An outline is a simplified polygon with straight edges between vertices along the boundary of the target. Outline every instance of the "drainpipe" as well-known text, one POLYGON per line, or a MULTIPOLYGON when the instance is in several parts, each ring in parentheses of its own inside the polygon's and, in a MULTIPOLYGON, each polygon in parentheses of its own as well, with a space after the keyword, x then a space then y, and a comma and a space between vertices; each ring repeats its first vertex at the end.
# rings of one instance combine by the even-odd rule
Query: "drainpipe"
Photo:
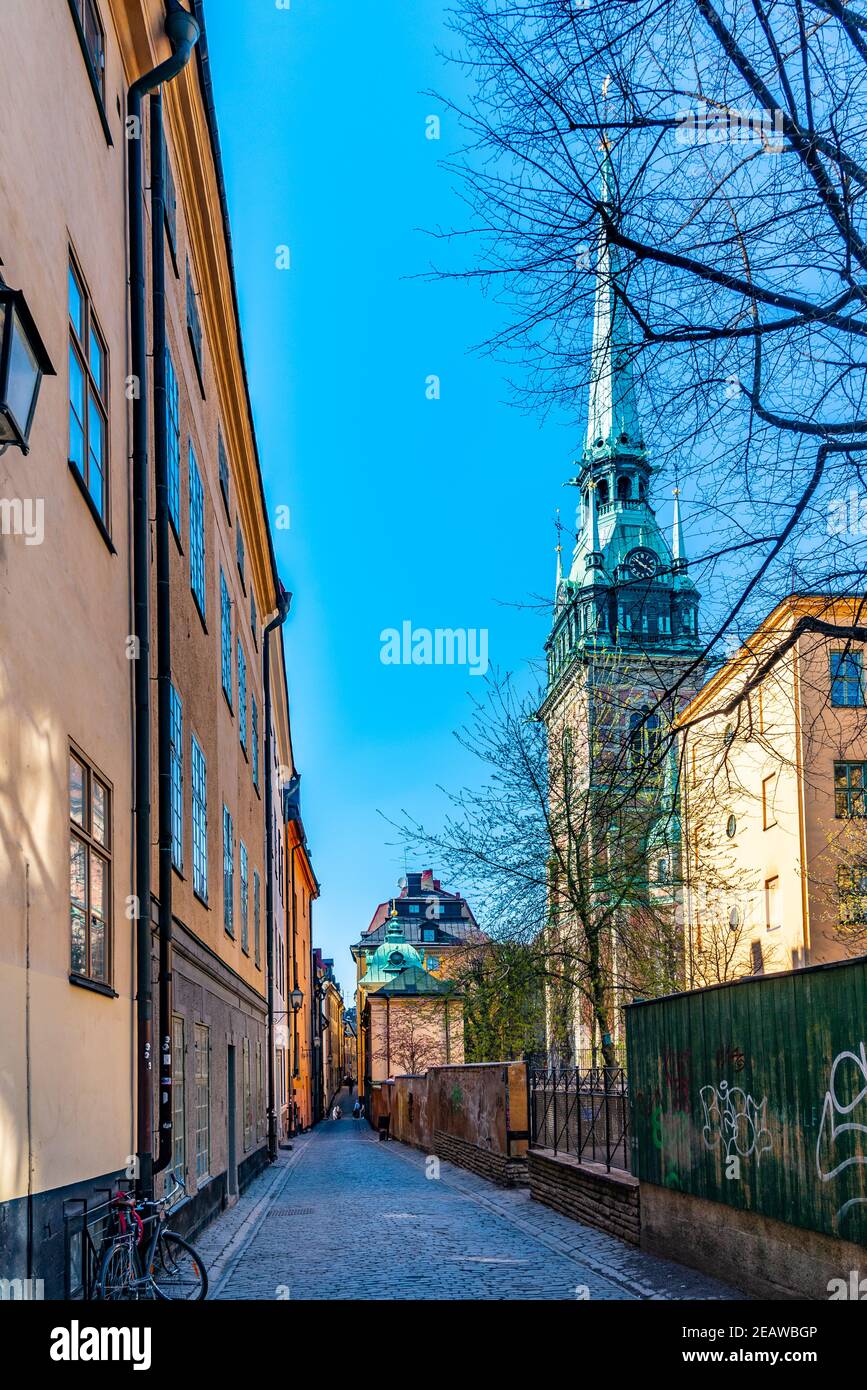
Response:
POLYGON ((158 1153, 153 1173, 164 1171, 173 1160, 172 1047, 172 928, 173 889, 171 775, 171 644, 166 357, 164 190, 162 95, 160 88, 150 97, 151 191, 152 358, 154 439, 153 452, 155 481, 157 676, 158 887, 159 995, 158 1005, 159 1059, 158 1153))
POLYGON ((274 854, 272 741, 270 633, 284 623, 290 609, 291 595, 280 585, 277 614, 265 627, 263 633, 263 667, 265 742, 264 756, 265 768, 265 791, 264 806, 266 839, 266 929, 267 995, 267 1088, 268 1156, 269 1162, 275 1162, 277 1155, 277 1131, 275 1101, 274 1033, 274 895, 273 886, 274 854))
POLYGON ((199 35, 198 25, 176 0, 168 0, 165 29, 173 55, 142 76, 129 88, 127 107, 131 372, 137 390, 132 402, 133 552, 133 588, 136 644, 135 691, 135 811, 137 1036, 137 1190, 141 1196, 150 1196, 153 1186, 153 1007, 151 973, 151 809, 150 609, 147 347, 146 331, 142 132, 143 95, 176 76, 186 66, 199 35))

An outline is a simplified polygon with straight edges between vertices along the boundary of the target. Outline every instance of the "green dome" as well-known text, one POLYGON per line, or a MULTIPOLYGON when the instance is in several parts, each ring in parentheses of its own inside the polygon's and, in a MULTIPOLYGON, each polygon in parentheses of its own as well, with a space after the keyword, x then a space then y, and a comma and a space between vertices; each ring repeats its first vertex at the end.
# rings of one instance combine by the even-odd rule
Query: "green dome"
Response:
POLYGON ((403 931, 396 918, 392 916, 383 941, 369 957, 367 970, 361 981, 365 985, 389 980, 408 967, 422 967, 422 959, 418 951, 405 939, 403 931))

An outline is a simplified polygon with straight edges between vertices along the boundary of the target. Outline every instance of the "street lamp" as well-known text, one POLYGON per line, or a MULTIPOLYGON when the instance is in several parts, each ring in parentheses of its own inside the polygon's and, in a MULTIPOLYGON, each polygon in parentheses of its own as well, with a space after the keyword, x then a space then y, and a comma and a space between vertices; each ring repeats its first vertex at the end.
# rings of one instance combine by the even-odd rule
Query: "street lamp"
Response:
POLYGON ((301 1009, 304 997, 302 990, 296 986, 290 993, 290 1000, 292 1009, 296 1013, 301 1009))
POLYGON ((27 455, 29 449, 29 439, 42 375, 55 375, 55 371, 35 324, 22 291, 10 289, 0 275, 0 453, 14 443, 27 455))

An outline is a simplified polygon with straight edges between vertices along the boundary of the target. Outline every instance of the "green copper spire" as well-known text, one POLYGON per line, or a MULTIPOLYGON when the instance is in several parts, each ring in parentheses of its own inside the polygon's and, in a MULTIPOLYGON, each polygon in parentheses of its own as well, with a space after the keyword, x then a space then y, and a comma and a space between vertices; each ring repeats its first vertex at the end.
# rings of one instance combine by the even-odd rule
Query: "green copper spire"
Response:
MULTIPOLYGON (((631 328, 627 309, 616 293, 621 274, 620 251, 610 243, 601 221, 596 269, 596 284, 587 429, 584 453, 585 462, 607 459, 625 452, 644 455, 644 442, 635 399, 631 354, 631 328)), ((614 173, 608 146, 605 141, 601 175, 601 201, 608 210, 613 212, 614 173)))

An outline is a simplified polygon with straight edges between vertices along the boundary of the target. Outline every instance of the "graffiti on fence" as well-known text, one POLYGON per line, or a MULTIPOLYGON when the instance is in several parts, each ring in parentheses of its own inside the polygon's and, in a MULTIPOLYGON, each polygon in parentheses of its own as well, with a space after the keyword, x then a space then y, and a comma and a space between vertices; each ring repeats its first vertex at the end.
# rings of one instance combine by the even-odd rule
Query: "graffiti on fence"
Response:
POLYGON ((724 1148, 726 1166, 733 1163, 732 1176, 739 1176, 739 1159, 754 1156, 759 1161, 763 1153, 772 1150, 771 1137, 767 1127, 767 1097, 758 1102, 740 1087, 731 1087, 727 1080, 722 1080, 716 1085, 707 1085, 701 1088, 700 1094, 705 1118, 703 1134, 706 1149, 724 1148))
MULTIPOLYGON (((816 1146, 816 1165, 821 1182, 830 1182, 852 1164, 867 1164, 867 1053, 862 1040, 858 1053, 846 1050, 840 1052, 832 1061, 816 1146)), ((836 1213, 837 1225, 854 1208, 866 1202, 867 1198, 857 1197, 844 1203, 836 1213)))

